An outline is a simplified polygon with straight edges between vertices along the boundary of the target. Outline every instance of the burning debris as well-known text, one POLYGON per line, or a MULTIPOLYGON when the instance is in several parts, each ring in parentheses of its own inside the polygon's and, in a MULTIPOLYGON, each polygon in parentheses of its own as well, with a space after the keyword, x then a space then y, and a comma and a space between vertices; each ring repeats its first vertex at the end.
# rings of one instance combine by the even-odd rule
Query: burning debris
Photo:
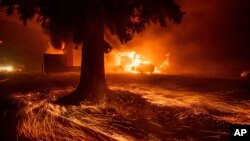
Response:
POLYGON ((160 66, 160 70, 163 71, 167 70, 169 68, 170 64, 170 53, 168 53, 167 55, 166 53, 165 59, 161 65, 160 66))
MULTIPOLYGON (((169 53, 167 54, 165 59, 162 64, 158 67, 148 58, 134 51, 124 51, 122 52, 115 52, 113 55, 115 59, 116 64, 115 65, 115 69, 114 67, 115 72, 119 72, 138 73, 144 73, 148 74, 157 73, 162 73, 166 71, 168 69, 169 65, 169 53)), ((105 62, 108 63, 110 62, 105 62)))
POLYGON ((53 46, 51 42, 48 42, 48 45, 46 50, 43 56, 44 60, 43 68, 42 68, 44 72, 48 73, 51 72, 62 72, 66 71, 66 57, 64 52, 65 44, 66 43, 62 43, 60 49, 58 49, 53 46))
POLYGON ((129 52, 119 52, 118 54, 120 58, 119 65, 121 71, 129 72, 133 72, 135 73, 139 72, 143 73, 144 72, 148 72, 153 73, 155 68, 156 67, 152 64, 142 56, 135 52, 136 51, 133 51, 129 52), (147 68, 143 69, 143 66, 150 66, 147 68))

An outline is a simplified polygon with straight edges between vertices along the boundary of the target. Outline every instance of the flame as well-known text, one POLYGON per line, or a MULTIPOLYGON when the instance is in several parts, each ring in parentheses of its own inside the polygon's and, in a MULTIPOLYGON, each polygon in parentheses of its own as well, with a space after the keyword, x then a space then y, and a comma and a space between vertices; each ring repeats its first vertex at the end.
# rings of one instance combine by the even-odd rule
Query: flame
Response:
POLYGON ((49 43, 48 41, 48 44, 46 48, 45 54, 64 54, 64 50, 63 50, 65 47, 65 43, 62 43, 62 45, 61 49, 57 49, 54 47, 53 46, 50 41, 49 43))
POLYGON ((141 73, 145 74, 160 73, 166 73, 168 70, 170 66, 170 53, 168 53, 165 55, 165 59, 154 60, 157 61, 162 60, 162 63, 159 64, 159 66, 156 66, 155 62, 149 59, 151 58, 146 58, 145 56, 140 54, 133 50, 132 51, 128 51, 112 52, 110 56, 109 54, 106 58, 105 63, 106 64, 105 66, 106 70, 110 71, 119 72, 133 73, 137 74, 141 73))
POLYGON ((143 57, 134 51, 129 51, 125 52, 120 52, 118 53, 119 57, 119 61, 118 65, 122 68, 120 69, 125 72, 138 73, 138 71, 136 69, 139 65, 144 64, 150 64, 150 61, 144 59, 144 57, 143 57))
POLYGON ((65 42, 62 42, 61 49, 61 50, 65 49, 65 42))
POLYGON ((159 68, 157 66, 156 71, 156 72, 163 73, 161 72, 166 72, 167 70, 170 66, 170 53, 168 53, 165 55, 165 59, 162 64, 161 64, 159 68))

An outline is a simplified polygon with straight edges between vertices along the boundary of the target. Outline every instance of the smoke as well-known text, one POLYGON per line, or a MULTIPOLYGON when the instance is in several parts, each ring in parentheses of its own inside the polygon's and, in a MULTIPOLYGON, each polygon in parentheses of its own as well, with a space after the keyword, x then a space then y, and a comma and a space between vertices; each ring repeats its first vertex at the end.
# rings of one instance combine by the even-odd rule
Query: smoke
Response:
MULTIPOLYGON (((244 0, 237 1, 233 0, 223 1, 213 0, 177 0, 182 8, 187 13, 184 17, 182 23, 175 25, 170 22, 166 29, 154 24, 147 27, 147 30, 140 34, 126 44, 121 44, 117 36, 111 34, 110 32, 106 31, 105 38, 113 47, 113 51, 106 56, 111 56, 109 60, 113 58, 111 55, 121 51, 129 51, 134 50, 146 58, 152 61, 155 65, 159 65, 164 61, 166 54, 170 53, 170 68, 169 72, 176 73, 198 73, 205 74, 224 73, 232 69, 236 70, 236 74, 244 70, 250 70, 249 62, 250 58, 250 48, 248 47, 250 34, 250 15, 248 14, 250 9, 250 0, 244 0)), ((40 68, 40 64, 42 61, 41 55, 37 55, 38 52, 42 54, 44 45, 49 39, 39 31, 29 22, 26 29, 21 26, 16 26, 18 20, 5 18, 1 20, 1 40, 5 42, 0 45, 3 46, 7 46, 9 42, 14 44, 15 49, 7 50, 2 47, 1 52, 1 56, 10 54, 11 58, 18 58, 15 60, 23 60, 24 64, 28 64, 36 68, 40 68), (37 61, 29 62, 31 55, 27 59, 27 51, 32 55, 32 59, 37 61), (40 63, 29 64, 33 62, 38 62, 40 63)), ((51 45, 47 45, 50 53, 58 52, 58 50, 54 50, 51 45)), ((55 47, 60 48, 60 45, 55 47)))
POLYGON ((245 0, 237 1, 230 0, 226 2, 214 0, 205 0, 201 1, 197 0, 192 0, 188 1, 182 0, 178 0, 184 12, 187 12, 181 24, 175 25, 170 22, 169 21, 167 29, 155 24, 147 26, 147 29, 141 34, 137 35, 134 39, 123 45, 119 43, 118 37, 106 34, 106 38, 110 44, 114 46, 114 50, 134 50, 151 60, 154 64, 159 65, 164 61, 166 54, 171 53, 169 73, 180 73, 203 74, 211 76, 214 75, 237 75, 238 77, 240 70, 248 68, 247 63, 250 59, 249 55, 250 49, 246 47, 246 45, 250 36, 249 20, 250 16, 247 14, 250 8, 249 1, 245 0))

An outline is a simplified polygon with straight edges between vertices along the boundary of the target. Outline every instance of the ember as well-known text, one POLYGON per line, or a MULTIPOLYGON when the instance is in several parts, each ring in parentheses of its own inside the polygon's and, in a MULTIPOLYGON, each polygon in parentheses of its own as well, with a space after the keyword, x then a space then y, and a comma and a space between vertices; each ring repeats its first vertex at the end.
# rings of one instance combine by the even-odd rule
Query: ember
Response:
MULTIPOLYGON (((119 117, 119 112, 114 109, 110 111, 109 108, 104 105, 89 105, 86 103, 80 105, 82 106, 71 106, 67 107, 54 104, 49 102, 52 98, 53 100, 55 95, 59 95, 68 91, 72 91, 72 87, 70 90, 58 91, 52 92, 47 95, 45 99, 41 98, 41 93, 18 94, 13 94, 13 99, 19 103, 23 106, 19 112, 20 120, 17 127, 18 129, 19 137, 23 136, 28 138, 32 140, 94 140, 117 140, 124 141, 135 140, 135 138, 131 136, 127 133, 121 130, 122 128, 126 129, 129 125, 129 130, 137 130, 138 134, 144 134, 142 132, 127 121, 121 117, 119 117)), ((149 137, 142 135, 149 139, 154 137, 149 137)))

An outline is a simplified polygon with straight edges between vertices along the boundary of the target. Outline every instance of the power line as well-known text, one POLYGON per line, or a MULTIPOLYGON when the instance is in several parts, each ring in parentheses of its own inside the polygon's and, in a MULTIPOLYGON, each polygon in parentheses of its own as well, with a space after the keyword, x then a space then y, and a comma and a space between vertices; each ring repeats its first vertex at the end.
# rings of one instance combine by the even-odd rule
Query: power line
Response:
MULTIPOLYGON (((0 19, 10 22, 20 25, 24 25, 23 22, 19 19, 17 14, 13 14, 12 16, 9 16, 1 10, 0 11, 0 19)), ((29 20, 26 26, 26 27, 31 29, 34 30, 38 31, 42 31, 42 30, 38 23, 33 20, 29 20)))

